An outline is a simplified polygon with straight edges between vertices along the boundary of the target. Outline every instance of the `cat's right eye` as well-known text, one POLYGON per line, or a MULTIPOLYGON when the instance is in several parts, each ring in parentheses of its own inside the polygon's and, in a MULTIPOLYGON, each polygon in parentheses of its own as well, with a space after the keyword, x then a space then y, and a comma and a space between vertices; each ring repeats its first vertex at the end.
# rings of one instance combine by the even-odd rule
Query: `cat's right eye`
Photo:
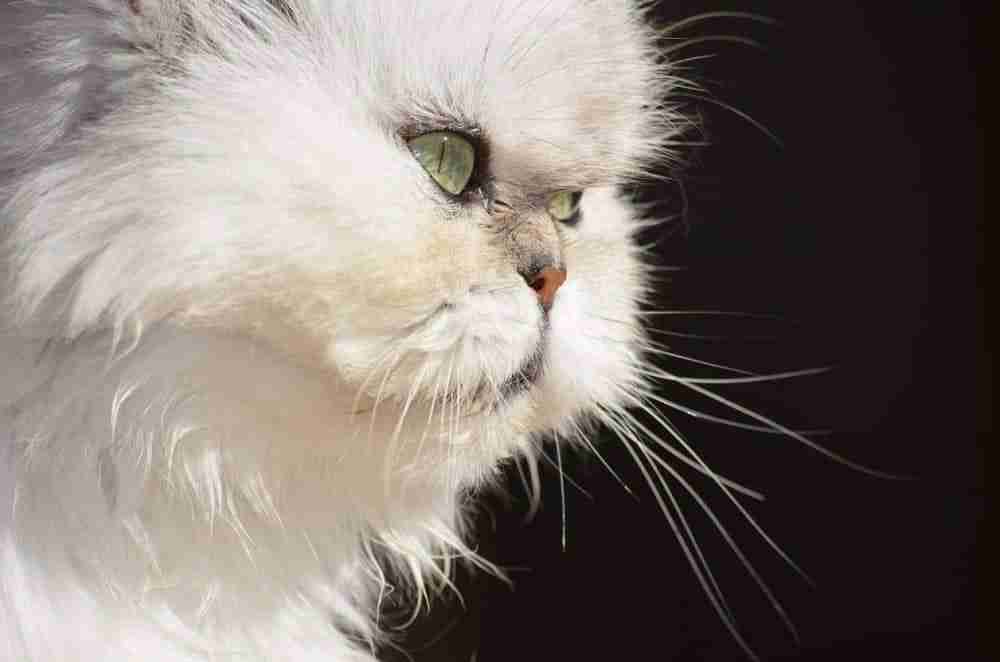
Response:
POLYGON ((438 185, 452 195, 459 195, 464 191, 470 180, 475 169, 476 151, 471 142, 461 134, 449 131, 433 131, 410 139, 407 144, 415 158, 438 185))

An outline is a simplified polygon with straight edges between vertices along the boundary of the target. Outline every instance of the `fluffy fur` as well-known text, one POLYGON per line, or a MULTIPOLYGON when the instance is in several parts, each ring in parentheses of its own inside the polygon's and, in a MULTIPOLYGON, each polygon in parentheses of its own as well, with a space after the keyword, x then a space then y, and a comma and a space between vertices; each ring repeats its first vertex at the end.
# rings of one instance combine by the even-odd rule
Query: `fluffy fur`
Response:
POLYGON ((416 602, 447 579, 449 558, 475 558, 462 539, 467 490, 489 481, 503 461, 527 454, 545 437, 575 438, 588 419, 633 403, 642 380, 642 334, 636 316, 647 278, 632 238, 639 222, 615 188, 661 157, 677 127, 662 103, 672 83, 639 7, 625 0, 57 0, 33 0, 0 6, 0 190, 5 298, 0 331, 0 658, 21 661, 371 660, 387 563, 411 577, 416 602), (405 137, 437 127, 473 131, 488 144, 488 166, 503 208, 448 199, 406 148, 405 137), (544 250, 565 265, 569 276, 547 314, 517 269, 525 251, 544 250), (584 191, 580 224, 561 227, 544 212, 544 196, 560 190, 584 191), (543 370, 527 390, 504 388, 533 359, 543 370))

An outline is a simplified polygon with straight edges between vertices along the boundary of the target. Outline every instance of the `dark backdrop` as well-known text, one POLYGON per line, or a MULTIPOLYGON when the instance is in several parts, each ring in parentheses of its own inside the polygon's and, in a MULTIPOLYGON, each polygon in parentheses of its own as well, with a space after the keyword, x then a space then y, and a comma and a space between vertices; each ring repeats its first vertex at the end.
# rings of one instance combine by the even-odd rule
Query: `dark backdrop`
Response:
MULTIPOLYGON (((675 413, 672 418, 718 470, 767 493, 767 502, 750 504, 753 514, 816 581, 810 586, 785 567, 706 481, 685 473, 703 493, 787 609, 802 635, 797 646, 691 498, 681 499, 745 635, 762 658, 779 660, 976 659, 977 532, 983 516, 983 446, 991 425, 983 315, 982 134, 976 115, 976 73, 969 19, 956 2, 928 8, 881 3, 767 2, 745 7, 730 3, 662 2, 657 14, 665 21, 717 9, 746 9, 778 19, 776 26, 741 20, 705 21, 684 35, 739 35, 759 41, 762 49, 720 42, 690 47, 684 55, 715 55, 692 63, 692 73, 718 99, 767 126, 782 142, 780 147, 740 116, 714 104, 692 99, 690 109, 702 115, 708 147, 688 149, 689 163, 675 182, 645 189, 662 214, 684 211, 683 221, 653 237, 661 262, 685 267, 662 286, 662 305, 673 308, 778 313, 780 318, 670 317, 657 328, 706 337, 656 334, 677 352, 760 371, 835 365, 826 375, 720 390, 792 426, 831 429, 822 444, 868 466, 917 478, 906 482, 872 478, 824 458, 787 438, 729 430, 675 413)), ((638 496, 631 498, 598 462, 582 453, 563 458, 567 475, 590 494, 566 484, 566 547, 562 546, 559 484, 555 470, 543 463, 543 509, 528 523, 523 489, 512 471, 508 498, 479 495, 478 549, 509 571, 513 589, 484 575, 458 574, 466 604, 442 599, 400 641, 416 660, 515 660, 740 660, 741 652, 711 609, 643 480, 618 442, 604 433, 600 450, 638 496)), ((684 390, 664 389, 664 395, 719 413, 684 390)), ((693 374, 692 366, 674 361, 664 367, 693 374)))

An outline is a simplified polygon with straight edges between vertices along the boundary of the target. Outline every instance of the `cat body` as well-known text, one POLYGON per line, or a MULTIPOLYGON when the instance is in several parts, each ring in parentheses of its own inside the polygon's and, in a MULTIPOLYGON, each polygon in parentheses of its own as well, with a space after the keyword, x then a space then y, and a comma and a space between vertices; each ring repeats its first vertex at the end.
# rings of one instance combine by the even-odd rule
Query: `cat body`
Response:
POLYGON ((34 0, 0 6, 0 210, 4 296, 0 327, 0 659, 31 661, 372 660, 381 605, 393 587, 383 572, 406 578, 415 605, 446 583, 451 558, 476 559, 462 526, 470 492, 489 483, 504 461, 533 455, 543 439, 578 440, 589 422, 634 403, 643 382, 643 336, 637 313, 649 281, 633 237, 642 223, 617 188, 661 159, 680 122, 663 103, 672 83, 640 7, 622 0, 392 0, 380 1, 34 0), (433 177, 434 162, 417 159, 416 139, 440 134, 470 147, 475 162, 466 185, 455 194, 433 177), (574 192, 572 216, 551 211, 562 192, 574 192))

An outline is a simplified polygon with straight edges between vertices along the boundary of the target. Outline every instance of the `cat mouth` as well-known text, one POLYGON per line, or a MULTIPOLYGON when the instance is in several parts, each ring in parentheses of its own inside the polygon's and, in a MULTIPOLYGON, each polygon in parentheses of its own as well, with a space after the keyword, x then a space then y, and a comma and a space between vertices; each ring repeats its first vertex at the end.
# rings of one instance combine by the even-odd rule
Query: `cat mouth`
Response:
POLYGON ((544 369, 544 356, 541 344, 514 373, 506 378, 496 389, 496 398, 499 404, 531 389, 539 381, 544 369))
MULTIPOLYGON (((473 388, 461 391, 454 389, 447 390, 443 397, 443 401, 454 406, 459 410, 464 410, 466 414, 488 415, 497 413, 529 392, 540 380, 544 372, 545 360, 542 342, 531 355, 522 362, 516 371, 500 381, 482 376, 473 388)), ((439 395, 433 394, 431 399, 436 399, 439 395)))
MULTIPOLYGON (((447 365, 447 372, 442 375, 445 382, 443 399, 453 402, 458 408, 477 413, 495 412, 523 396, 539 383, 544 373, 549 326, 547 312, 542 310, 541 316, 531 324, 538 329, 532 343, 525 347, 521 338, 505 343, 497 343, 488 332, 480 336, 473 331, 463 339, 473 347, 451 347, 456 354, 445 354, 440 365, 447 365), (451 364, 449 356, 462 362, 463 358, 478 369, 471 379, 456 379, 451 385, 451 364), (489 357, 490 352, 515 351, 523 357, 517 364, 499 357, 489 357), (512 372, 508 372, 514 365, 518 366, 512 372)), ((451 303, 440 304, 427 319, 421 321, 417 327, 427 326, 440 316, 454 313, 455 305, 451 303)), ((434 401, 438 396, 438 386, 427 384, 427 395, 434 401)))

